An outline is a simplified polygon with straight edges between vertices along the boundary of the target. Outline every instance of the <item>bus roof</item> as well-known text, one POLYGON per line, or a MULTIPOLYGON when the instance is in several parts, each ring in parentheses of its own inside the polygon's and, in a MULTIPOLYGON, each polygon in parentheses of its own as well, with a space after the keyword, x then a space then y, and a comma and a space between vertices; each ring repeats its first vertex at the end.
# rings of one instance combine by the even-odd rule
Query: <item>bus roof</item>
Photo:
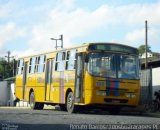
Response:
POLYGON ((78 48, 82 50, 79 52, 83 52, 87 50, 85 50, 88 46, 92 45, 101 44, 110 44, 122 46, 127 47, 129 47, 137 50, 137 48, 123 44, 118 43, 106 42, 92 42, 90 43, 84 43, 80 45, 77 45, 72 47, 59 49, 57 50, 44 51, 44 52, 37 53, 24 56, 18 57, 18 59, 26 58, 30 57, 35 56, 46 54, 59 52, 62 51, 74 49, 78 49, 78 48))

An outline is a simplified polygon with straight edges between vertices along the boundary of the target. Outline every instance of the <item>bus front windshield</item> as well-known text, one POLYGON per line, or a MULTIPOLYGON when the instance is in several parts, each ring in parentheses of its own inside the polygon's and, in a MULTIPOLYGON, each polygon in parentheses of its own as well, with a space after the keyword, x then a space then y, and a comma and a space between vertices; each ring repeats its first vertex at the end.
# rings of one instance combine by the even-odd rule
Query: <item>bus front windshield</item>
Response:
POLYGON ((120 54, 106 53, 90 53, 89 56, 88 69, 89 73, 95 76, 105 77, 116 78, 133 79, 138 79, 139 77, 139 63, 138 58, 137 56, 129 55, 120 54))

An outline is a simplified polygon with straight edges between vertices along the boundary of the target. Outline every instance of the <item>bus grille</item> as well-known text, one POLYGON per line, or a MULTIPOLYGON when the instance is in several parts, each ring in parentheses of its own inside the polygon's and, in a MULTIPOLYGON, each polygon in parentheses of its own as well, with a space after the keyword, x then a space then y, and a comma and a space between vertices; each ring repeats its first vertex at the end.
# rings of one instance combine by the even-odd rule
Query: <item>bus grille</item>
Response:
POLYGON ((106 90, 106 96, 124 96, 125 94, 125 90, 108 90, 110 89, 106 90))

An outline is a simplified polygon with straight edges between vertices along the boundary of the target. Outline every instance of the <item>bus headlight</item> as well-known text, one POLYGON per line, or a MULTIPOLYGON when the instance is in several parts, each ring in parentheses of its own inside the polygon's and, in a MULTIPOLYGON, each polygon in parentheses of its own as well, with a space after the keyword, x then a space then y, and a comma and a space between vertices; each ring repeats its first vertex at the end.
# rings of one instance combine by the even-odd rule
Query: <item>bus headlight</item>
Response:
POLYGON ((131 97, 134 98, 136 97, 136 94, 131 94, 131 97))
POLYGON ((100 96, 106 96, 106 92, 102 91, 97 91, 97 95, 100 96))
POLYGON ((136 96, 136 94, 132 93, 127 93, 125 94, 127 98, 135 98, 136 96))

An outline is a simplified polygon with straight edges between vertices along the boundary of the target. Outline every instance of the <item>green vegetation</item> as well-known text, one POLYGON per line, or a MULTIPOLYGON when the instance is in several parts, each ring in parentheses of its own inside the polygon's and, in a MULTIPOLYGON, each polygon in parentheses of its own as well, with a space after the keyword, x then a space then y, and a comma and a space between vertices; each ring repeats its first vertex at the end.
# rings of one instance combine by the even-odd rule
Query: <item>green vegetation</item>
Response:
POLYGON ((12 61, 8 63, 4 58, 0 58, 0 80, 12 77, 14 77, 16 72, 16 65, 17 61, 16 60, 12 60, 12 61))
MULTIPOLYGON (((145 53, 145 45, 140 45, 138 49, 139 51, 140 56, 141 55, 145 53)), ((152 52, 151 49, 151 48, 148 44, 147 51, 148 52, 152 52)))

